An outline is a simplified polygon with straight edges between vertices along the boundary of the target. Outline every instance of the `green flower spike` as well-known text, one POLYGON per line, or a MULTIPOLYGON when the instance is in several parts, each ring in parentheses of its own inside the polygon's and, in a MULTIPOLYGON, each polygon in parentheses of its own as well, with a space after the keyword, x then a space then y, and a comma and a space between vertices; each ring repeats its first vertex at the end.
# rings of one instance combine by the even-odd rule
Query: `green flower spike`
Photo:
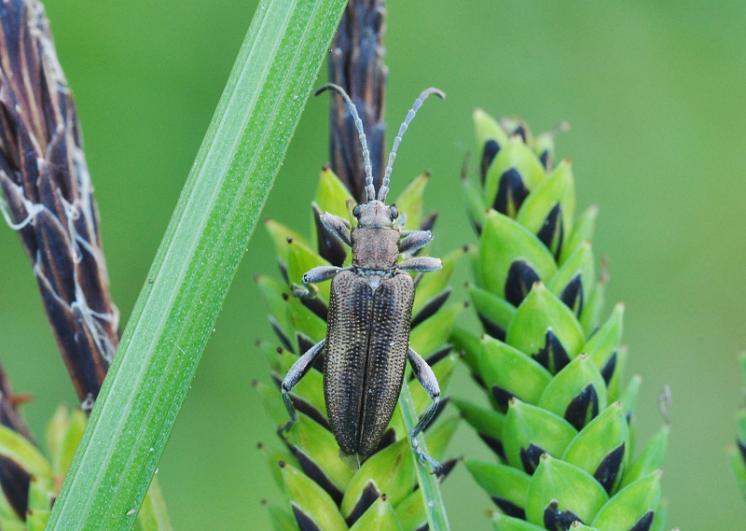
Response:
MULTIPOLYGON (((270 514, 275 530, 400 529, 404 531, 421 529, 427 520, 422 493, 418 488, 416 467, 399 405, 379 449, 361 464, 342 454, 330 430, 324 399, 321 370, 311 370, 292 391, 292 399, 298 412, 298 420, 277 449, 262 448, 286 499, 284 503, 270 506, 270 514)), ((310 238, 271 220, 265 223, 276 250, 281 278, 259 275, 256 280, 270 312, 269 322, 277 337, 277 342, 259 341, 256 345, 269 362, 272 383, 257 381, 254 385, 275 425, 279 428, 289 420, 281 399, 279 384, 296 357, 325 336, 329 283, 314 285, 312 294, 303 293, 302 275, 313 267, 321 265, 343 266, 350 263, 351 257, 319 220, 319 212, 325 211, 354 223, 350 209, 353 202, 350 192, 329 168, 324 168, 321 173, 312 213, 310 238)), ((412 347, 428 359, 444 391, 455 368, 456 358, 447 342, 463 304, 448 301, 451 290, 448 284, 456 263, 466 252, 462 249, 443 257, 443 270, 418 278, 410 340, 412 347)), ((421 175, 413 180, 395 202, 408 229, 432 227, 434 216, 423 216, 423 196, 428 175, 421 175)), ((431 454, 441 461, 460 419, 451 414, 426 430, 426 444, 431 454)), ((405 392, 410 392, 416 415, 422 415, 430 400, 418 382, 407 375, 405 392)), ((446 470, 451 470, 455 460, 445 462, 446 470)))
POLYGON ((485 390, 490 408, 455 399, 463 417, 496 454, 495 462, 466 460, 467 469, 500 509, 492 521, 497 530, 581 529, 624 530, 663 529, 660 486, 661 468, 669 428, 665 425, 635 457, 630 422, 640 380, 634 377, 625 387, 622 377, 626 354, 621 345, 623 305, 617 305, 606 320, 602 321, 605 275, 599 281, 590 242, 597 212, 593 207, 576 216, 574 181, 570 162, 553 163, 553 133, 533 137, 524 123, 507 119, 500 124, 478 109, 474 115, 480 164, 478 184, 464 179, 468 215, 480 238, 478 246, 469 250, 474 282, 468 289, 484 331, 480 337, 458 327, 451 338, 455 346, 464 351, 464 360, 478 385, 485 390))
MULTIPOLYGON (((746 501, 746 406, 744 406, 739 413, 739 434, 736 441, 736 447, 731 450, 731 461, 735 476, 745 501, 746 501)), ((743 377, 744 393, 746 393, 746 353, 741 355, 740 361, 743 377)))

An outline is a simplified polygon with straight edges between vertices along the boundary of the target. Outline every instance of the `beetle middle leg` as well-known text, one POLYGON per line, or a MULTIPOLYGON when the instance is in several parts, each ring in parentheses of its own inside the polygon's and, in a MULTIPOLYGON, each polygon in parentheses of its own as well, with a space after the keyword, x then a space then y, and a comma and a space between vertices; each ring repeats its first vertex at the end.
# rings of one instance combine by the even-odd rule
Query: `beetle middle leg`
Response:
POLYGON ((297 414, 290 395, 290 391, 305 375, 312 366, 315 360, 322 351, 326 342, 325 338, 309 349, 296 360, 287 373, 281 384, 281 393, 283 401, 291 419, 279 429, 280 433, 287 433, 297 420, 297 414))
POLYGON ((414 257, 410 258, 407 258, 397 265, 397 268, 402 271, 411 272, 432 272, 439 271, 442 267, 442 263, 440 259, 432 257, 414 257))
POLYGON ((419 460, 430 465, 433 472, 437 475, 441 472, 442 468, 441 464, 419 446, 418 437, 424 430, 432 420, 437 411, 440 400, 440 391, 438 382, 432 369, 422 357, 412 349, 408 348, 408 358, 413 370, 414 375, 430 397, 432 401, 410 434, 410 441, 419 460))
POLYGON ((432 241, 432 233, 428 230, 415 230, 403 235, 398 244, 400 252, 410 254, 414 254, 414 253, 428 244, 432 241))

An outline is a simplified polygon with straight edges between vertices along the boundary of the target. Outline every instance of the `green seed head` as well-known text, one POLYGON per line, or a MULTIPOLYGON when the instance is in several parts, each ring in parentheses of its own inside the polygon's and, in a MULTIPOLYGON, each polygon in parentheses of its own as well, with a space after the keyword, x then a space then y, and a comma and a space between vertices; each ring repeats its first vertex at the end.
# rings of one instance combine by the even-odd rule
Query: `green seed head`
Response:
POLYGON ((523 122, 511 119, 498 122, 479 109, 474 114, 478 159, 478 182, 464 178, 467 211, 480 240, 476 248, 469 251, 473 280, 469 293, 485 333, 480 337, 458 328, 451 337, 455 345, 466 352, 463 359, 485 393, 489 408, 458 400, 456 404, 465 419, 495 453, 495 462, 467 461, 467 467, 478 484, 491 496, 500 513, 493 518, 496 529, 662 529, 660 473, 669 427, 665 427, 635 454, 630 426, 639 377, 624 386, 623 371, 626 354, 621 345, 623 306, 616 306, 609 317, 602 318, 605 274, 599 275, 590 242, 596 218, 595 207, 576 216, 574 176, 569 161, 554 162, 553 132, 535 136, 523 122))

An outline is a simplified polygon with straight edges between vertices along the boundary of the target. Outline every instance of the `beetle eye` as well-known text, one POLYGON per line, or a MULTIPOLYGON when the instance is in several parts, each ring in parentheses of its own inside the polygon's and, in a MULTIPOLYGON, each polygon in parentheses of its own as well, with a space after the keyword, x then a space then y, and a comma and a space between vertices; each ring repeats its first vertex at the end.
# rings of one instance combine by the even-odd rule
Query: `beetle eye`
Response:
POLYGON ((397 207, 392 205, 389 209, 390 213, 390 216, 392 220, 396 219, 399 215, 399 213, 397 207))
POLYGON ((360 205, 356 205, 353 209, 352 213, 357 219, 360 215, 360 205))

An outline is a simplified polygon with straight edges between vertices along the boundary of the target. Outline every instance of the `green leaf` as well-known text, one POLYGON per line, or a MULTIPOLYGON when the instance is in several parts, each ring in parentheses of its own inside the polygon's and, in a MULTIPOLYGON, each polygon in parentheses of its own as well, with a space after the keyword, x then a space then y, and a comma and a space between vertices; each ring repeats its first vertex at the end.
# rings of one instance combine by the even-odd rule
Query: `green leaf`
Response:
POLYGON ((544 454, 536 471, 532 477, 529 486, 527 508, 527 520, 537 524, 544 523, 544 512, 552 502, 556 502, 558 511, 570 511, 576 515, 583 521, 592 521, 595 515, 608 499, 607 494, 593 477, 583 470, 573 465, 552 457, 548 454, 544 454))
POLYGON ((601 508, 592 522, 593 526, 606 531, 627 531, 634 528, 640 519, 646 517, 647 513, 654 511, 660 500, 660 483, 661 471, 656 471, 622 489, 601 508))
POLYGON ((275 252, 283 263, 287 263, 288 247, 288 242, 291 241, 307 246, 309 245, 303 237, 298 233, 274 220, 269 219, 264 221, 264 224, 274 245, 275 252))
POLYGON ((479 257, 482 276, 486 289, 500 296, 505 298, 505 285, 510 268, 515 261, 521 260, 527 263, 536 273, 540 279, 549 279, 556 273, 556 266, 552 256, 540 240, 525 228, 510 218, 493 210, 487 214, 486 223, 480 240, 479 251, 479 257))
POLYGON ((292 465, 285 463, 280 463, 283 478, 289 492, 293 509, 301 513, 314 523, 318 529, 322 529, 326 531, 346 531, 348 527, 339 512, 335 503, 326 491, 325 491, 314 481, 292 465))
POLYGON ((190 385, 202 353, 276 175, 346 3, 342 0, 261 0, 236 63, 132 315, 59 498, 54 505, 48 529, 94 528, 130 529, 190 385))

